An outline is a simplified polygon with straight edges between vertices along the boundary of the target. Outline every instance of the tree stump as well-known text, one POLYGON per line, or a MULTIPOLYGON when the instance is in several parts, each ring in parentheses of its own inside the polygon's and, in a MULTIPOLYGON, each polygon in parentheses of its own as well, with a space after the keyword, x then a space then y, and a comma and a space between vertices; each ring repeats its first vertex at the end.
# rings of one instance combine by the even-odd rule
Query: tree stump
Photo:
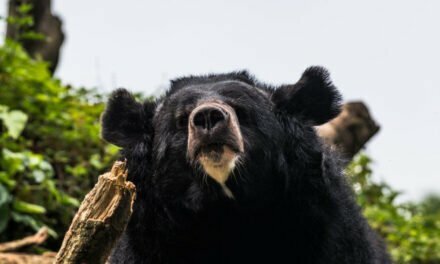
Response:
POLYGON ((343 154, 346 161, 347 162, 351 161, 354 155, 361 150, 370 139, 379 131, 380 127, 372 117, 366 105, 361 102, 350 102, 343 105, 342 112, 334 119, 318 127, 317 128, 318 135, 323 138, 324 142, 334 147, 343 154))
POLYGON ((115 162, 111 171, 100 176, 97 183, 91 191, 87 194, 74 218, 70 227, 65 236, 60 250, 57 255, 55 263, 105 263, 115 243, 121 235, 127 224, 132 212, 132 208, 135 197, 135 186, 130 182, 126 181, 127 175, 125 168, 125 162, 115 162))

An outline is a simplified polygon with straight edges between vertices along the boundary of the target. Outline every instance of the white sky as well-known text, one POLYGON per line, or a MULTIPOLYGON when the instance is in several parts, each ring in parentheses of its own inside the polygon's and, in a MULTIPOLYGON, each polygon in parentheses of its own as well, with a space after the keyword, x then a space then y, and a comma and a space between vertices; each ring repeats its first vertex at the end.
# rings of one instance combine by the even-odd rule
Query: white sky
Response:
MULTIPOLYGON (((380 133, 369 143, 367 151, 374 158, 376 179, 385 180, 397 189, 404 191, 404 199, 418 199, 431 190, 440 192, 440 174, 437 166, 440 161, 440 66, 440 1, 435 0, 415 1, 396 0, 392 1, 374 0, 366 1, 300 1, 220 0, 152 1, 130 0, 53 0, 55 12, 62 17, 67 39, 62 51, 61 62, 56 74, 63 82, 79 86, 96 87, 106 92, 120 86, 150 94, 157 93, 172 78, 183 75, 247 69, 261 80, 273 84, 295 82, 305 68, 311 65, 323 65, 331 71, 334 82, 339 87, 347 101, 361 99, 369 105, 374 116, 382 126, 380 133)), ((7 0, 0 0, 0 15, 5 14, 7 0)))

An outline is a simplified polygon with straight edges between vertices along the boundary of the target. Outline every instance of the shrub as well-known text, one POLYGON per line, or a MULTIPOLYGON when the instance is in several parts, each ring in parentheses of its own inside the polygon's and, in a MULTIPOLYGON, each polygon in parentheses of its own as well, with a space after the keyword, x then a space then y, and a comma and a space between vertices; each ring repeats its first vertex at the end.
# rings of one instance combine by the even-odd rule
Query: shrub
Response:
MULTIPOLYGON (((103 97, 92 90, 82 88, 77 89, 64 85, 58 80, 52 77, 45 62, 31 59, 17 42, 7 40, 0 48, 0 240, 10 240, 34 231, 43 225, 50 227, 52 237, 60 239, 69 224, 78 202, 93 185, 98 175, 109 166, 118 149, 106 144, 99 138, 99 116, 103 109, 103 97)), ((52 243, 55 248, 57 243, 52 243)))
POLYGON ((397 203, 396 199, 400 194, 385 183, 377 183, 372 180, 371 159, 363 154, 359 154, 347 168, 347 175, 349 176, 357 197, 358 202, 363 209, 363 211, 369 222, 386 240, 389 251, 396 263, 424 263, 440 263, 440 197, 434 195, 428 196, 425 200, 418 204, 414 203, 397 203))

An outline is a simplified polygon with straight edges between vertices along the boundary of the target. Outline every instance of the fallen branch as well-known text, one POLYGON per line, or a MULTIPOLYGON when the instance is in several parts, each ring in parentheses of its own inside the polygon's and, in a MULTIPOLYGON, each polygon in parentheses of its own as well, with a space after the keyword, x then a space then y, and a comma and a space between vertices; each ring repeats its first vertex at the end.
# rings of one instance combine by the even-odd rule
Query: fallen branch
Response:
POLYGON ((115 162, 111 171, 105 174, 100 176, 98 182, 94 187, 86 196, 74 218, 70 227, 65 236, 60 250, 57 255, 55 263, 105 263, 110 253, 113 246, 124 230, 132 213, 132 207, 135 197, 135 186, 130 182, 126 181, 127 175, 124 162, 115 162))
POLYGON ((51 264, 54 262, 56 253, 54 252, 50 252, 42 255, 25 254, 19 253, 0 253, 0 263, 3 264, 29 264, 33 263, 38 264, 51 264))
POLYGON ((14 251, 23 247, 33 245, 38 245, 42 243, 47 239, 48 235, 48 230, 46 227, 42 227, 37 233, 31 236, 26 237, 22 239, 17 240, 3 243, 0 244, 0 252, 7 252, 14 251))

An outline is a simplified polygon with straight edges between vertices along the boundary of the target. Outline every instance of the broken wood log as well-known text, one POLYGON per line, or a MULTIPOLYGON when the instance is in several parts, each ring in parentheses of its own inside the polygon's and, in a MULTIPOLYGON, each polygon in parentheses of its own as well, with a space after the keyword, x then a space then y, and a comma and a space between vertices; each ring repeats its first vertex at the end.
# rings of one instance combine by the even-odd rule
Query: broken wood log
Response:
POLYGON ((125 169, 125 162, 116 161, 111 171, 100 176, 97 183, 91 191, 87 194, 74 218, 70 227, 65 236, 61 247, 57 255, 55 263, 105 263, 114 245, 124 230, 132 213, 132 208, 135 197, 135 186, 131 182, 127 181, 127 173, 125 169))
POLYGON ((323 138, 324 142, 334 147, 341 152, 347 163, 352 160, 355 154, 357 154, 374 135, 379 131, 380 127, 372 117, 366 105, 362 102, 350 102, 343 105, 342 112, 334 119, 322 125, 317 127, 318 135, 323 138))

